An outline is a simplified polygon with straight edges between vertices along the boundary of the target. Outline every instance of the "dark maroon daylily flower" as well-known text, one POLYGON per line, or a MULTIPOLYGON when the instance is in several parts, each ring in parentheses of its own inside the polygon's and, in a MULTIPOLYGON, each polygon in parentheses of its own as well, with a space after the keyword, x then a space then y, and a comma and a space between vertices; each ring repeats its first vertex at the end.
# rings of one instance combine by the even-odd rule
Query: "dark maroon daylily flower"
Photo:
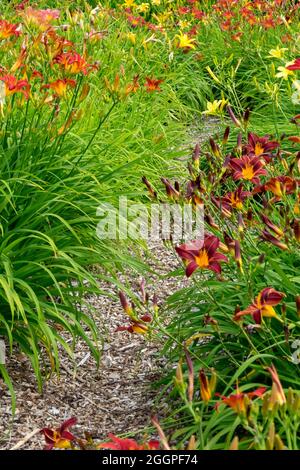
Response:
POLYGON ((243 207, 243 203, 246 198, 252 194, 248 191, 243 191, 243 187, 241 184, 235 191, 227 193, 226 195, 219 199, 213 197, 213 202, 218 206, 225 216, 230 216, 233 209, 241 210, 243 207))
POLYGON ((61 426, 57 429, 43 428, 40 432, 44 434, 45 439, 46 443, 44 450, 50 450, 54 448, 66 449, 71 447, 71 442, 75 441, 75 436, 69 432, 69 428, 73 426, 77 423, 77 418, 71 416, 71 418, 63 422, 61 426))
POLYGON ((177 253, 183 260, 186 266, 186 276, 190 277, 195 270, 199 268, 202 269, 208 269, 220 274, 221 272, 221 267, 220 262, 227 262, 228 260, 226 256, 218 252, 217 251, 220 241, 217 237, 211 234, 205 234, 204 240, 195 240, 186 244, 183 244, 175 248, 177 253))
POLYGON ((262 137, 250 132, 248 134, 248 143, 243 146, 243 154, 250 155, 248 156, 262 157, 268 162, 272 159, 272 151, 279 147, 280 144, 276 141, 269 141, 270 136, 266 135, 262 137))
POLYGON ((242 179, 250 181, 255 184, 259 184, 260 180, 260 176, 267 175, 267 171, 263 167, 260 157, 253 157, 245 155, 240 158, 230 158, 228 165, 232 168, 233 172, 233 177, 235 180, 242 179))

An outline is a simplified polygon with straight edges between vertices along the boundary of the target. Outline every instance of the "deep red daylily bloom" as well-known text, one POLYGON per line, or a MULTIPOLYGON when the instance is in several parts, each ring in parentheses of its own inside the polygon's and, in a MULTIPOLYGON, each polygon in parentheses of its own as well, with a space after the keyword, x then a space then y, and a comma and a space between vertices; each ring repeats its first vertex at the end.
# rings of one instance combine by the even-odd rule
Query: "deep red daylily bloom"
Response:
POLYGON ((292 71, 296 70, 300 70, 300 58, 296 58, 292 64, 286 67, 287 69, 292 71))
POLYGON ((222 403, 223 403, 232 408, 235 412, 239 414, 246 415, 249 401, 250 400, 257 397, 262 397, 266 390, 266 387, 260 387, 255 390, 251 392, 245 393, 242 392, 237 389, 237 393, 233 394, 227 397, 216 393, 216 396, 220 396, 221 400, 222 401, 217 404, 217 408, 222 403))
POLYGON ((125 450, 135 450, 133 451, 142 450, 155 450, 159 449, 159 442, 156 440, 151 440, 148 442, 142 444, 138 444, 136 440, 127 438, 123 439, 116 436, 112 434, 109 434, 110 441, 105 443, 101 443, 96 447, 100 449, 120 450, 118 451, 125 450))
POLYGON ((159 85, 164 81, 162 80, 161 80, 153 78, 146 77, 146 84, 145 82, 146 91, 149 92, 160 91, 161 89, 159 85))
POLYGON ((228 164, 232 168, 233 172, 233 177, 235 180, 242 179, 250 181, 255 184, 258 184, 260 180, 260 176, 267 175, 267 171, 263 167, 260 157, 253 157, 245 155, 240 158, 234 158, 230 159, 228 164))
POLYGON ((279 143, 276 141, 269 141, 270 136, 266 135, 262 137, 250 132, 248 134, 248 142, 243 148, 243 153, 247 155, 259 157, 264 157, 265 161, 270 161, 272 154, 273 150, 279 147, 279 143))
POLYGON ((15 76, 7 74, 0 77, 0 81, 3 81, 5 85, 5 95, 8 96, 14 94, 18 92, 22 93, 25 97, 27 100, 29 97, 30 85, 28 81, 24 79, 25 80, 18 80, 15 76))
POLYGON ((87 74, 89 69, 94 66, 87 63, 84 57, 79 54, 75 52, 67 52, 59 54, 55 57, 53 62, 58 64, 68 73, 73 74, 77 74, 81 72, 85 75, 87 74))
POLYGON ((243 207, 243 203, 246 198, 252 194, 248 191, 243 191, 243 187, 241 184, 235 191, 227 193, 225 196, 220 199, 214 199, 215 204, 221 209, 224 214, 225 215, 230 216, 233 208, 234 209, 241 210, 243 207))
POLYGON ((239 321, 243 316, 247 315, 251 315, 256 324, 261 324, 262 317, 272 317, 279 318, 273 307, 279 304, 285 295, 284 293, 276 291, 276 290, 270 287, 267 287, 260 292, 251 305, 244 310, 237 312, 234 316, 234 321, 239 321))
POLYGON ((69 432, 69 428, 73 426, 77 423, 77 418, 73 417, 65 421, 64 421, 60 427, 54 430, 47 428, 43 428, 40 432, 44 434, 45 439, 46 443, 44 450, 50 450, 54 448, 65 449, 71 447, 71 442, 75 441, 75 436, 69 432))
POLYGON ((195 240, 189 243, 181 245, 175 248, 178 255, 182 258, 186 265, 186 276, 190 277, 195 270, 199 268, 202 269, 208 269, 220 274, 221 272, 221 267, 220 262, 227 262, 228 260, 226 256, 218 252, 217 251, 220 241, 217 237, 211 234, 205 234, 204 240, 195 240))
POLYGON ((63 78, 65 79, 59 79, 55 81, 45 85, 42 87, 45 88, 52 89, 55 93, 58 96, 62 97, 66 95, 67 89, 69 87, 74 88, 76 84, 76 81, 71 79, 63 78))
POLYGON ((14 24, 10 23, 5 20, 0 20, 0 39, 6 39, 11 37, 12 36, 18 36, 20 35, 19 26, 18 24, 14 24))

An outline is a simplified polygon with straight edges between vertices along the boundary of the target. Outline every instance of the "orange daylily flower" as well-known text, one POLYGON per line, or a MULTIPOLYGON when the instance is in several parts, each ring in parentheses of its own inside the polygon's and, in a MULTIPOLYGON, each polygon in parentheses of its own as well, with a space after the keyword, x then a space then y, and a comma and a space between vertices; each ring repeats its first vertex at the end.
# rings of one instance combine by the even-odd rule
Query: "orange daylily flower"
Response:
POLYGON ((140 450, 155 450, 159 449, 159 441, 155 440, 151 440, 148 442, 142 444, 138 444, 137 440, 126 438, 122 439, 110 433, 109 435, 110 441, 105 443, 100 443, 97 447, 98 449, 102 449, 119 450, 117 451, 126 450, 131 450, 135 451, 140 450))
POLYGON ((66 78, 62 79, 59 79, 55 81, 45 85, 42 87, 45 88, 52 89, 55 93, 56 95, 60 97, 64 97, 66 95, 68 86, 69 87, 74 88, 76 85, 76 81, 71 79, 67 79, 66 78))
POLYGON ((10 23, 8 21, 4 20, 0 20, 0 40, 9 38, 12 36, 19 36, 20 34, 19 25, 10 23))
POLYGON ((161 89, 159 85, 164 81, 162 80, 161 80, 153 78, 146 77, 146 81, 145 86, 147 92, 149 92, 160 91, 161 89))
POLYGON ((222 402, 228 406, 234 410, 234 411, 240 415, 246 415, 250 400, 256 397, 262 397, 266 390, 266 387, 260 387, 255 390, 251 392, 245 393, 241 392, 238 388, 236 393, 229 396, 228 397, 220 395, 219 393, 216 393, 216 396, 220 397, 222 401, 217 404, 217 408, 222 402))
POLYGON ((5 95, 8 96, 19 92, 22 93, 25 97, 27 100, 29 97, 30 85, 28 81, 24 79, 22 80, 18 80, 15 76, 7 74, 7 75, 0 76, 0 81, 4 82, 5 86, 5 95))
POLYGON ((53 62, 59 64, 63 68, 65 72, 72 74, 77 74, 81 72, 85 75, 87 74, 89 69, 94 66, 87 63, 84 57, 79 54, 75 52, 66 52, 59 54, 55 57, 53 62))
POLYGON ((270 178, 264 185, 265 190, 273 192, 273 194, 278 197, 276 198, 281 198, 286 194, 292 194, 296 191, 297 185, 297 183, 295 179, 291 177, 287 176, 278 176, 276 177, 270 178))

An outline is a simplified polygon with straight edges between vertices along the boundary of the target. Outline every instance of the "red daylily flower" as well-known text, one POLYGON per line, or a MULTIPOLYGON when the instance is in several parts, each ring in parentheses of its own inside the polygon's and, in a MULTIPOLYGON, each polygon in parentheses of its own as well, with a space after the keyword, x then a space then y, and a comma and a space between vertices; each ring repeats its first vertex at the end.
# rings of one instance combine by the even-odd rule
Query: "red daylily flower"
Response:
POLYGON ((46 443, 44 450, 50 450, 54 448, 65 449, 71 447, 71 443, 76 439, 74 435, 69 432, 69 428, 73 426, 77 423, 77 418, 73 417, 65 421, 64 421, 60 427, 54 430, 47 428, 43 428, 40 432, 44 434, 45 439, 46 443))
POLYGON ((234 316, 234 321, 239 321, 243 316, 247 315, 251 315, 256 324, 261 324, 262 317, 274 317, 279 319, 273 307, 279 304, 285 295, 284 293, 276 291, 276 290, 270 287, 267 287, 260 292, 251 305, 244 310, 237 312, 234 316))
POLYGON ((127 438, 123 439, 116 436, 110 433, 108 437, 112 440, 106 443, 101 443, 96 447, 100 449, 120 450, 118 451, 125 450, 155 450, 159 449, 159 442, 156 440, 150 440, 149 442, 142 444, 138 444, 136 440, 127 438))
POLYGON ((253 133, 249 132, 248 135, 248 142, 243 148, 243 153, 250 156, 263 157, 267 162, 271 160, 273 150, 279 147, 279 143, 276 141, 270 141, 268 135, 261 137, 253 133))
POLYGON ((208 269, 220 274, 221 272, 221 267, 220 262, 228 262, 227 257, 217 251, 220 241, 217 237, 211 234, 205 234, 204 240, 195 240, 189 243, 181 245, 175 248, 178 255, 182 258, 186 265, 186 276, 190 277, 195 270, 199 268, 202 269, 208 269))
POLYGON ((85 75, 87 74, 89 69, 94 66, 87 63, 84 57, 79 54, 75 52, 67 52, 59 54, 55 57, 53 62, 58 64, 68 73, 73 74, 77 74, 81 72, 85 75))
POLYGON ((263 167, 260 157, 252 157, 245 155, 240 158, 231 158, 229 161, 229 165, 233 171, 233 176, 234 180, 242 179, 250 181, 255 184, 258 184, 260 180, 260 176, 267 175, 267 171, 263 167))
POLYGON ((0 77, 0 81, 3 81, 5 85, 5 95, 8 96, 14 94, 18 92, 22 93, 25 97, 27 100, 29 97, 30 85, 28 81, 24 79, 25 80, 18 80, 15 76, 7 74, 0 77))
POLYGON ((222 211, 226 216, 230 216, 233 208, 234 209, 241 210, 243 207, 243 203, 246 198, 251 194, 249 191, 243 191, 243 187, 241 184, 235 191, 227 193, 225 196, 220 199, 214 199, 213 201, 222 211))
POLYGON ((300 58, 296 58, 292 64, 286 67, 286 69, 293 71, 296 70, 300 70, 300 58))
POLYGON ((161 80, 153 78, 146 77, 146 84, 145 82, 146 91, 149 92, 160 91, 161 89, 159 85, 164 81, 162 80, 161 80))
POLYGON ((5 20, 0 20, 0 39, 6 39, 11 37, 12 36, 18 36, 20 35, 20 31, 18 30, 19 26, 18 24, 12 24, 8 22, 5 20))
POLYGON ((54 90, 55 94, 58 96, 62 97, 66 95, 67 90, 68 86, 74 88, 76 84, 76 80, 69 79, 63 78, 65 79, 59 79, 43 86, 43 88, 46 88, 54 90))
POLYGON ((248 414, 247 413, 247 409, 249 405, 249 400, 258 397, 262 397, 266 390, 266 387, 260 387, 255 390, 251 392, 245 393, 242 392, 237 389, 237 393, 231 395, 227 397, 216 393, 216 396, 220 397, 222 401, 217 404, 217 408, 222 402, 228 406, 233 409, 236 413, 244 415, 248 414))

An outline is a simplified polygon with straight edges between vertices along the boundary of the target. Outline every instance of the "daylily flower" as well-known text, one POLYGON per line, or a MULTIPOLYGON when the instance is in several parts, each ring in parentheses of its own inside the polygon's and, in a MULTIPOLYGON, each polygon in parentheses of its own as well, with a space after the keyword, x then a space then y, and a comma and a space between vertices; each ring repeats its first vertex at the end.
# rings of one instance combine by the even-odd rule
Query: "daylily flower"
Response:
POLYGON ((201 369, 199 375, 200 387, 200 391, 201 399, 206 403, 208 403, 212 397, 215 389, 216 383, 216 375, 214 371, 212 371, 212 375, 209 381, 203 369, 201 369))
POLYGON ((282 78, 285 80, 287 80, 289 76, 293 75, 293 71, 288 68, 288 67, 293 63, 289 62, 284 66, 281 66, 277 67, 278 73, 276 73, 276 77, 278 78, 282 78))
POLYGON ((28 81, 24 79, 22 80, 18 80, 15 76, 7 74, 7 75, 0 76, 0 81, 4 82, 5 86, 5 96, 8 96, 19 92, 23 94, 27 100, 29 97, 30 85, 28 81))
POLYGON ((265 161, 270 161, 272 154, 273 150, 279 147, 279 143, 276 141, 270 141, 268 135, 261 137, 253 133, 249 132, 248 135, 248 142, 243 148, 243 153, 252 156, 264 157, 265 161))
POLYGON ((146 81, 145 85, 146 89, 147 92, 160 91, 161 89, 159 85, 164 81, 162 80, 156 79, 154 78, 146 77, 146 81))
POLYGON ((225 216, 230 216, 232 212, 232 209, 243 210, 243 203, 246 198, 252 194, 248 191, 243 191, 243 186, 239 184, 239 187, 234 191, 228 193, 220 199, 214 198, 213 201, 221 210, 225 216))
POLYGON ((212 102, 207 102, 207 108, 206 110, 202 112, 202 114, 213 115, 215 115, 221 113, 223 109, 227 102, 228 101, 223 99, 221 100, 215 100, 212 102))
POLYGON ((135 1, 136 0, 125 0, 123 5, 122 6, 126 8, 132 8, 136 6, 135 1))
POLYGON ((87 63, 84 57, 79 54, 75 52, 66 52, 57 55, 52 62, 59 64, 67 73, 73 74, 77 74, 81 72, 86 75, 89 69, 94 66, 87 63))
POLYGON ((5 20, 0 20, 0 40, 9 38, 12 36, 19 36, 20 34, 20 29, 19 31, 20 26, 18 24, 14 24, 10 23, 5 20))
POLYGON ((271 287, 267 287, 262 290, 255 299, 251 305, 244 310, 237 312, 234 316, 234 321, 239 321, 243 316, 247 315, 251 315, 256 324, 261 324, 262 318, 265 317, 271 317, 279 319, 277 314, 273 307, 279 304, 285 295, 285 294, 277 291, 271 287))
POLYGON ((186 276, 190 277, 195 270, 199 268, 202 269, 208 269, 220 274, 221 272, 221 267, 220 262, 228 262, 227 257, 217 251, 220 241, 217 237, 211 234, 205 234, 204 240, 195 240, 186 244, 183 244, 175 248, 176 252, 183 260, 186 265, 186 276))
POLYGON ((300 58, 297 58, 289 65, 285 67, 290 71, 296 70, 300 70, 300 58))
POLYGON ((77 423, 77 418, 73 417, 65 421, 64 421, 60 427, 54 430, 47 428, 43 428, 40 432, 44 434, 46 445, 43 450, 50 450, 54 448, 66 449, 71 447, 71 443, 75 440, 75 436, 69 432, 69 428, 77 423))
POLYGON ((194 38, 190 38, 187 33, 182 33, 182 31, 180 31, 180 34, 178 34, 174 37, 178 39, 177 47, 179 48, 188 50, 189 49, 196 49, 195 42, 196 41, 194 38))
POLYGON ((155 450, 159 449, 159 441, 155 440, 151 440, 143 444, 138 444, 136 440, 127 438, 122 439, 110 433, 108 436, 110 439, 110 441, 105 443, 101 443, 96 447, 100 449, 121 450, 155 450))
POLYGON ((270 191, 279 199, 280 199, 286 194, 294 194, 296 190, 297 186, 297 183, 294 178, 287 176, 276 176, 278 177, 273 177, 264 184, 264 188, 266 191, 270 191))
POLYGON ((56 9, 35 9, 30 6, 24 10, 23 15, 25 19, 27 22, 38 26, 42 28, 43 29, 47 28, 51 22, 59 18, 60 14, 60 10, 56 9))
POLYGON ((231 158, 229 161, 229 166, 234 170, 233 177, 235 180, 242 179, 250 181, 253 183, 258 184, 260 180, 260 176, 267 175, 267 171, 263 167, 260 157, 251 157, 247 155, 244 155, 240 158, 231 158))
POLYGON ((287 49, 288 48, 280 48, 279 44, 275 49, 271 49, 269 52, 269 57, 276 58, 280 59, 283 58, 284 54, 287 49))
POLYGON ((69 87, 74 88, 76 84, 76 80, 69 79, 63 78, 65 79, 59 79, 43 86, 43 88, 46 88, 54 90, 55 94, 58 96, 63 97, 66 95, 68 86, 69 87))
POLYGON ((217 408, 222 402, 228 406, 234 410, 237 414, 242 415, 246 415, 250 400, 257 397, 262 397, 266 390, 266 387, 260 387, 255 390, 251 392, 244 393, 237 389, 237 392, 227 397, 216 393, 216 396, 220 396, 221 400, 222 401, 217 404, 217 408))

